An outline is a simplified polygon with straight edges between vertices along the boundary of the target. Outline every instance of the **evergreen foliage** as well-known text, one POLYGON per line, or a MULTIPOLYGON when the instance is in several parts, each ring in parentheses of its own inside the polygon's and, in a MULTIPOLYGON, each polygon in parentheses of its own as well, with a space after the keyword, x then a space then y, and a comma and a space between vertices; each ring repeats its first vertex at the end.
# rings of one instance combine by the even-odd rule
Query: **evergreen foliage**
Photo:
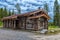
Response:
POLYGON ((60 25, 59 20, 60 20, 59 18, 60 14, 59 11, 59 5, 57 0, 55 0, 54 5, 54 18, 53 23, 55 26, 59 26, 60 25))
POLYGON ((18 14, 21 14, 21 9, 19 4, 18 2, 15 6, 18 12, 18 14))
POLYGON ((8 11, 6 7, 4 8, 0 8, 0 22, 2 18, 5 17, 9 16, 14 15, 14 11, 11 12, 9 9, 8 11))
POLYGON ((44 9, 48 12, 49 11, 48 4, 46 2, 44 5, 44 9))

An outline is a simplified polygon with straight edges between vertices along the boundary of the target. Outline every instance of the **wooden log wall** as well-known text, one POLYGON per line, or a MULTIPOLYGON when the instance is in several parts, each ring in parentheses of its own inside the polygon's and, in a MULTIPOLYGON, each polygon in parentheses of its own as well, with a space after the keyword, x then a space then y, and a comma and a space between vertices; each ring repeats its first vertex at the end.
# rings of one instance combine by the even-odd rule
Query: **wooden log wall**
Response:
POLYGON ((33 27, 33 20, 27 19, 26 22, 26 29, 33 29, 31 30, 35 29, 33 27))
POLYGON ((26 18, 25 17, 21 17, 20 19, 19 17, 19 28, 24 29, 26 29, 26 18))
POLYGON ((43 23, 42 24, 39 18, 38 20, 38 30, 45 29, 49 28, 48 27, 48 20, 46 19, 45 18, 43 23))
POLYGON ((34 21, 34 26, 33 24, 34 30, 36 30, 37 32, 38 28, 38 20, 36 18, 34 21))

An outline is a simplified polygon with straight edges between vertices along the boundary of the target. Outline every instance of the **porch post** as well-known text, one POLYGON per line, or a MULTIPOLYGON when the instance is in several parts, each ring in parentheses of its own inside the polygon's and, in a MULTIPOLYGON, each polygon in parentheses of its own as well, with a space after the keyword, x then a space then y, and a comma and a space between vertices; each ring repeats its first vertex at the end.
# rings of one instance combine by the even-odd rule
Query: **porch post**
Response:
POLYGON ((14 21, 12 19, 12 28, 14 28, 14 21))
POLYGON ((11 29, 11 21, 10 19, 9 26, 11 29))
POLYGON ((9 21, 9 29, 10 27, 10 19, 9 21))
POLYGON ((8 29, 8 19, 7 21, 7 25, 6 23, 8 29))
POLYGON ((38 20, 38 31, 40 28, 40 20, 38 20))
POLYGON ((16 21, 14 19, 14 30, 16 27, 16 21))
POLYGON ((6 29, 6 21, 4 21, 4 25, 6 29))
POLYGON ((11 19, 11 26, 13 29, 13 21, 11 19))
POLYGON ((46 26, 48 30, 48 21, 47 19, 46 26))
POLYGON ((9 27, 9 21, 11 20, 8 20, 8 29, 9 27))
POLYGON ((26 17, 25 19, 25 24, 24 22, 25 26, 24 28, 26 29, 26 17))
POLYGON ((45 23, 43 21, 43 30, 45 27, 45 23))
POLYGON ((5 21, 3 21, 3 26, 5 29, 5 21))
POLYGON ((9 29, 9 20, 6 20, 8 21, 7 25, 9 29))
POLYGON ((45 29, 48 29, 48 20, 46 20, 45 23, 45 29))
POLYGON ((11 27, 12 29, 12 19, 10 22, 11 27))

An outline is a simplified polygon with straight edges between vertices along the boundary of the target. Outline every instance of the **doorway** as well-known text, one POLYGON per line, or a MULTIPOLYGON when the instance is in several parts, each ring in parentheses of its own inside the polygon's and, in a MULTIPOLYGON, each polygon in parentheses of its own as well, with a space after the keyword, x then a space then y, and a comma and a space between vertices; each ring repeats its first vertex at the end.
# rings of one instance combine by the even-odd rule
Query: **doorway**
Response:
POLYGON ((19 29, 19 20, 16 20, 16 29, 19 29))

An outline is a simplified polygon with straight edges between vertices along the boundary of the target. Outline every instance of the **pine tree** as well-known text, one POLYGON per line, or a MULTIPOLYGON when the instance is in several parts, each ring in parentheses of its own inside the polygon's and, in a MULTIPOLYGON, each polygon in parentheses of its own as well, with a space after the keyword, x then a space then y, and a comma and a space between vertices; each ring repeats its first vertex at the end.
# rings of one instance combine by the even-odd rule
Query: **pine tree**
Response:
POLYGON ((60 4, 59 6, 59 27, 60 25, 60 4))
POLYGON ((12 15, 14 15, 15 11, 14 13, 14 9, 13 8, 12 15))
POLYGON ((2 12, 1 14, 2 10, 0 7, 0 20, 2 17, 2 12))
POLYGON ((3 11, 5 17, 8 16, 8 12, 7 14, 8 11, 6 7, 5 7, 3 11))
POLYGON ((9 9, 8 14, 8 16, 11 16, 11 11, 9 9))
POLYGON ((44 9, 48 12, 49 11, 48 6, 48 4, 46 2, 44 5, 44 9))
POLYGON ((3 14, 3 8, 0 9, 0 14, 1 18, 5 17, 3 16, 4 12, 3 14))
POLYGON ((15 6, 19 14, 21 14, 21 9, 19 4, 18 2, 15 6))
POLYGON ((59 5, 57 0, 55 0, 54 5, 54 20, 53 21, 54 25, 59 26, 59 5))

